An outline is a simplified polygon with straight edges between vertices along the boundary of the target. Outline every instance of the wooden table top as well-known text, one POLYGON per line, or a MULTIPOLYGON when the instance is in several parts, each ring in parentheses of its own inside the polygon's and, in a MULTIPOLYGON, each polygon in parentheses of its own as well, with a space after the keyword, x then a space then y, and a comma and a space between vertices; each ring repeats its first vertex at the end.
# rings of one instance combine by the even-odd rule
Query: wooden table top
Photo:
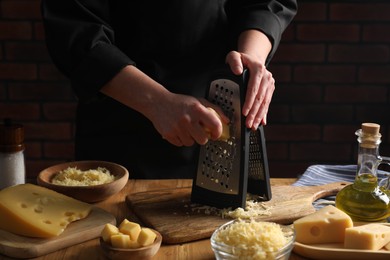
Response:
MULTIPOLYGON (((184 179, 174 180, 130 180, 122 191, 106 200, 95 204, 96 206, 100 207, 114 215, 118 224, 125 218, 134 221, 139 221, 126 205, 125 198, 128 194, 145 191, 162 189, 167 188, 174 188, 187 187, 192 184, 192 180, 184 179)), ((187 259, 195 260, 200 259, 204 260, 215 259, 210 243, 208 238, 203 240, 175 245, 162 245, 160 249, 153 259, 164 260, 172 260, 176 259, 180 260, 187 259)), ((40 260, 65 259, 84 259, 93 260, 98 259, 104 260, 105 258, 100 247, 98 238, 45 255, 34 259, 40 260)), ((289 185, 296 180, 292 178, 273 178, 270 185, 289 185)), ((307 259, 292 253, 290 260, 302 260, 307 259)), ((0 260, 11 259, 0 255, 0 260)))

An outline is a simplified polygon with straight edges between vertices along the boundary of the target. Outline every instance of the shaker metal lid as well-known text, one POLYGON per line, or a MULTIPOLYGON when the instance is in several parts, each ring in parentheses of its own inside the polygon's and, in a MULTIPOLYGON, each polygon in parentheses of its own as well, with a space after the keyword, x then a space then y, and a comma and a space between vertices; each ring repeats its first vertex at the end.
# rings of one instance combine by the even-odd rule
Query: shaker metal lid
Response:
POLYGON ((23 150, 24 150, 24 129, 23 125, 13 123, 12 120, 8 119, 4 119, 4 123, 0 125, 0 152, 17 152, 23 150))

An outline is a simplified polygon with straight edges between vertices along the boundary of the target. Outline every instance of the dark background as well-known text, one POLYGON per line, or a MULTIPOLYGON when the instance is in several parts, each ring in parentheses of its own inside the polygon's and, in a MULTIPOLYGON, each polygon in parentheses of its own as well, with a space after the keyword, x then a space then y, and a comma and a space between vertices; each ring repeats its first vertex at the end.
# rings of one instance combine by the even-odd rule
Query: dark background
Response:
MULTIPOLYGON (((362 1, 318 1, 300 0, 297 16, 284 34, 280 47, 270 65, 270 69, 276 80, 276 87, 268 118, 268 124, 265 129, 271 177, 295 177, 304 172, 307 167, 313 164, 356 164, 357 154, 357 141, 354 133, 363 122, 374 122, 381 125, 382 141, 380 153, 390 157, 390 2, 370 0, 362 1)), ((73 148, 74 121, 76 102, 68 81, 54 67, 46 50, 38 0, 0 0, 0 119, 8 117, 25 126, 25 155, 28 178, 33 179, 45 167, 61 162, 73 160, 74 153, 73 148)))

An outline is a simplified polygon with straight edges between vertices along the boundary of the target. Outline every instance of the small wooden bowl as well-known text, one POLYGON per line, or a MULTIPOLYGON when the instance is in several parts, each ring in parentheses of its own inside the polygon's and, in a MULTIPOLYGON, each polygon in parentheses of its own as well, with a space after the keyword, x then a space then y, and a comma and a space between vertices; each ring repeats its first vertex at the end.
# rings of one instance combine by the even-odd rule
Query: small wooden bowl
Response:
POLYGON ((37 180, 37 184, 50 189, 74 198, 88 203, 92 203, 104 200, 121 190, 127 183, 129 176, 128 170, 123 166, 111 162, 101 161, 75 161, 55 165, 45 169, 39 173, 37 180), (109 170, 111 174, 115 176, 115 180, 113 182, 99 185, 83 186, 69 186, 53 184, 51 181, 57 173, 68 168, 69 167, 78 167, 76 168, 84 171, 92 169, 96 169, 99 167, 103 167, 109 170))
POLYGON ((125 249, 112 247, 109 243, 105 242, 100 236, 100 244, 104 254, 106 257, 112 260, 121 260, 134 259, 141 260, 151 259, 158 251, 160 247, 162 242, 162 238, 161 234, 157 231, 152 229, 152 231, 156 233, 157 236, 153 244, 143 247, 135 249, 125 249))

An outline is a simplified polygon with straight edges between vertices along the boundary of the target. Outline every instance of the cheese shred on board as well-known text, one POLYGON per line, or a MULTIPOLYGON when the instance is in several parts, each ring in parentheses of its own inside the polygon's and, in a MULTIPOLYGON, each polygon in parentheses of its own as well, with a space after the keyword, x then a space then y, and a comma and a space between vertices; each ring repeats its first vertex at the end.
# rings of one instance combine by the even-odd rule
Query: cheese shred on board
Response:
POLYGON ((271 212, 270 211, 271 207, 268 206, 261 202, 257 202, 252 200, 247 200, 245 209, 239 207, 234 210, 223 210, 222 212, 222 216, 223 218, 228 217, 235 219, 250 219, 259 216, 270 216, 271 212))
POLYGON ((216 234, 215 241, 225 244, 232 247, 232 254, 238 257, 238 259, 255 259, 262 260, 275 258, 275 253, 287 244, 291 238, 287 238, 283 232, 279 224, 270 222, 260 222, 239 220, 226 227, 227 228, 221 230, 216 234))
POLYGON ((76 167, 69 167, 66 169, 61 171, 55 175, 51 182, 54 184, 68 186, 89 186, 98 185, 102 184, 109 183, 115 180, 115 176, 112 175, 109 170, 103 167, 99 167, 96 169, 92 169, 84 171, 81 170, 76 167))
POLYGON ((219 209, 215 207, 207 206, 205 205, 191 204, 191 210, 198 213, 202 212, 207 215, 218 215, 223 218, 242 219, 252 219, 259 216, 271 216, 272 214, 271 212, 272 206, 266 205, 266 203, 257 201, 259 199, 254 195, 248 194, 246 200, 246 204, 245 209, 240 207, 233 210, 230 208, 219 209))

